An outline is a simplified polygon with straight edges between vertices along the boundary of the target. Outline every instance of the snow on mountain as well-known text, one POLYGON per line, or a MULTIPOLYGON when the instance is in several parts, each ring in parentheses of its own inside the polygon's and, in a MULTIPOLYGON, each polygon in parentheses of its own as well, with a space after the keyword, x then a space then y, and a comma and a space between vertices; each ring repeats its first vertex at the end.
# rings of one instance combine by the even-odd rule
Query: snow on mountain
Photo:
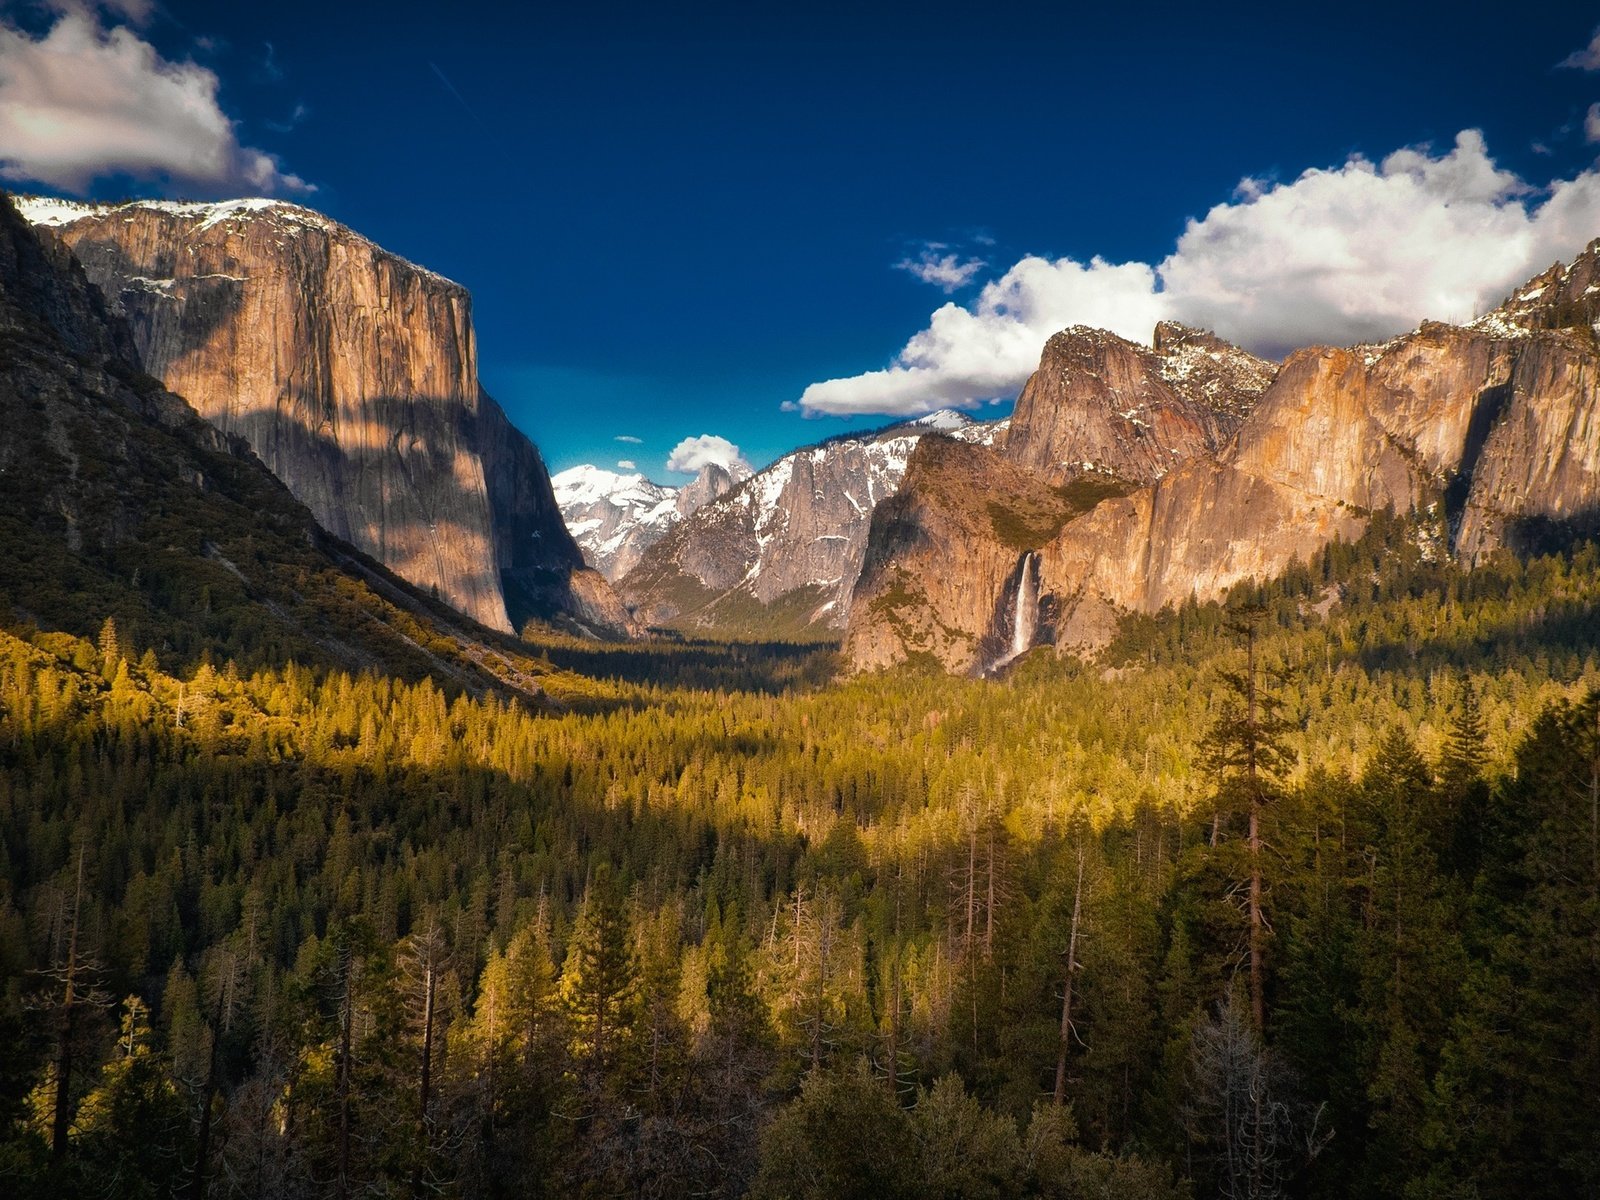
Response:
POLYGON ((587 562, 610 580, 616 580, 633 568, 643 551, 702 504, 724 493, 743 477, 714 464, 704 467, 693 481, 680 489, 652 482, 640 473, 620 473, 590 465, 577 466, 552 477, 556 501, 570 532, 579 545, 587 562))
POLYGON ((977 422, 955 410, 943 410, 878 430, 840 435, 786 455, 678 525, 644 554, 636 568, 618 583, 628 602, 646 624, 676 623, 707 628, 795 631, 842 627, 862 560, 874 509, 898 489, 913 449, 922 437, 935 433, 987 444, 1003 434, 1004 422, 977 422))

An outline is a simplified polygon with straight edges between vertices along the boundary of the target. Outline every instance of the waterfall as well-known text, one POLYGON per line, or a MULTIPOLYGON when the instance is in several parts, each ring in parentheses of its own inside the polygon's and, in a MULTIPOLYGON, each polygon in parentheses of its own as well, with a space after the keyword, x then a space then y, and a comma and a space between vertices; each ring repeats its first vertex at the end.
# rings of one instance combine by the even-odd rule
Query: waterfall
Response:
POLYGON ((992 673, 1009 664, 1032 648, 1037 633, 1038 615, 1038 567, 1036 555, 1030 551, 1025 553, 1021 561, 1011 607, 1011 624, 1012 634, 1009 649, 989 664, 984 673, 992 673))
POLYGON ((1013 634, 1009 660, 1018 657, 1031 648, 1036 633, 1038 609, 1036 557, 1030 550, 1023 558, 1013 605, 1013 634))

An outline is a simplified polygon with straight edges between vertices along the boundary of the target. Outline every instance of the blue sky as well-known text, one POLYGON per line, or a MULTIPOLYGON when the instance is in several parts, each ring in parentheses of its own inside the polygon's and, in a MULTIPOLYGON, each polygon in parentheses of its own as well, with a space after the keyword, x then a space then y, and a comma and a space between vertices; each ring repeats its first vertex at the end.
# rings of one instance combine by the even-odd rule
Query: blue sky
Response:
POLYGON ((758 464, 795 445, 950 401, 1000 413, 1050 327, 1076 319, 1144 337, 1156 316, 1177 315, 1214 325, 1264 351, 1399 332, 1424 316, 1468 317, 1517 280, 1600 234, 1600 115, 1600 52, 1587 56, 1600 4, 1453 5, 1197 6, 700 5, 691 16, 664 5, 504 6, 61 0, 0 5, 0 160, 13 187, 43 178, 61 193, 211 195, 275 189, 472 288, 484 383, 541 446, 552 468, 629 459, 660 479, 671 448, 687 435, 723 435, 758 464), (44 164, 6 142, 5 106, 24 103, 14 64, 69 19, 152 75, 186 71, 225 119, 223 160, 162 165, 160 138, 146 160, 44 164))

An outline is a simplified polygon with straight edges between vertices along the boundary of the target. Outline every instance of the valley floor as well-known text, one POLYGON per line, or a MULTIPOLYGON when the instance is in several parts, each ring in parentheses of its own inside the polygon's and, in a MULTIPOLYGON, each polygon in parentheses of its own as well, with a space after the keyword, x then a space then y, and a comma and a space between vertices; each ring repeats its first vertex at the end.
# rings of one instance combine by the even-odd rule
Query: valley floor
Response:
POLYGON ((1595 1195, 1600 1189, 1600 825, 1600 552, 1592 545, 1465 573, 1426 558, 1413 528, 1381 517, 1361 544, 1338 545, 1271 585, 1125 624, 1116 644, 1092 665, 1035 651, 989 682, 905 671, 843 679, 832 647, 692 642, 605 646, 552 637, 530 646, 530 665, 558 712, 505 695, 230 655, 222 641, 183 662, 148 631, 104 621, 97 638, 41 631, 13 613, 0 634, 0 1171, 8 1195, 189 1195, 1326 1196, 1595 1195))

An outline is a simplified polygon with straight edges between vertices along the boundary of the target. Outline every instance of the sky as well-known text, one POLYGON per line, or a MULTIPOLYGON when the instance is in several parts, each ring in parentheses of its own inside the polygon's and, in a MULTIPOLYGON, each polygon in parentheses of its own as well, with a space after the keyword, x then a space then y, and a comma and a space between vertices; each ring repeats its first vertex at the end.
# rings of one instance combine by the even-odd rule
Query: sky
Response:
POLYGON ((694 464, 740 458, 759 466, 796 445, 953 404, 985 418, 1006 413, 1050 332, 1080 322, 1146 341, 1157 319, 1186 319, 1275 357, 1303 344, 1384 339, 1429 318, 1465 320, 1495 305, 1517 284, 1600 234, 1600 4, 1161 5, 727 4, 458 5, 280 0, 260 5, 171 0, 0 0, 0 185, 91 198, 275 195, 309 205, 472 289, 482 380, 557 470, 586 461, 680 481, 694 464))

